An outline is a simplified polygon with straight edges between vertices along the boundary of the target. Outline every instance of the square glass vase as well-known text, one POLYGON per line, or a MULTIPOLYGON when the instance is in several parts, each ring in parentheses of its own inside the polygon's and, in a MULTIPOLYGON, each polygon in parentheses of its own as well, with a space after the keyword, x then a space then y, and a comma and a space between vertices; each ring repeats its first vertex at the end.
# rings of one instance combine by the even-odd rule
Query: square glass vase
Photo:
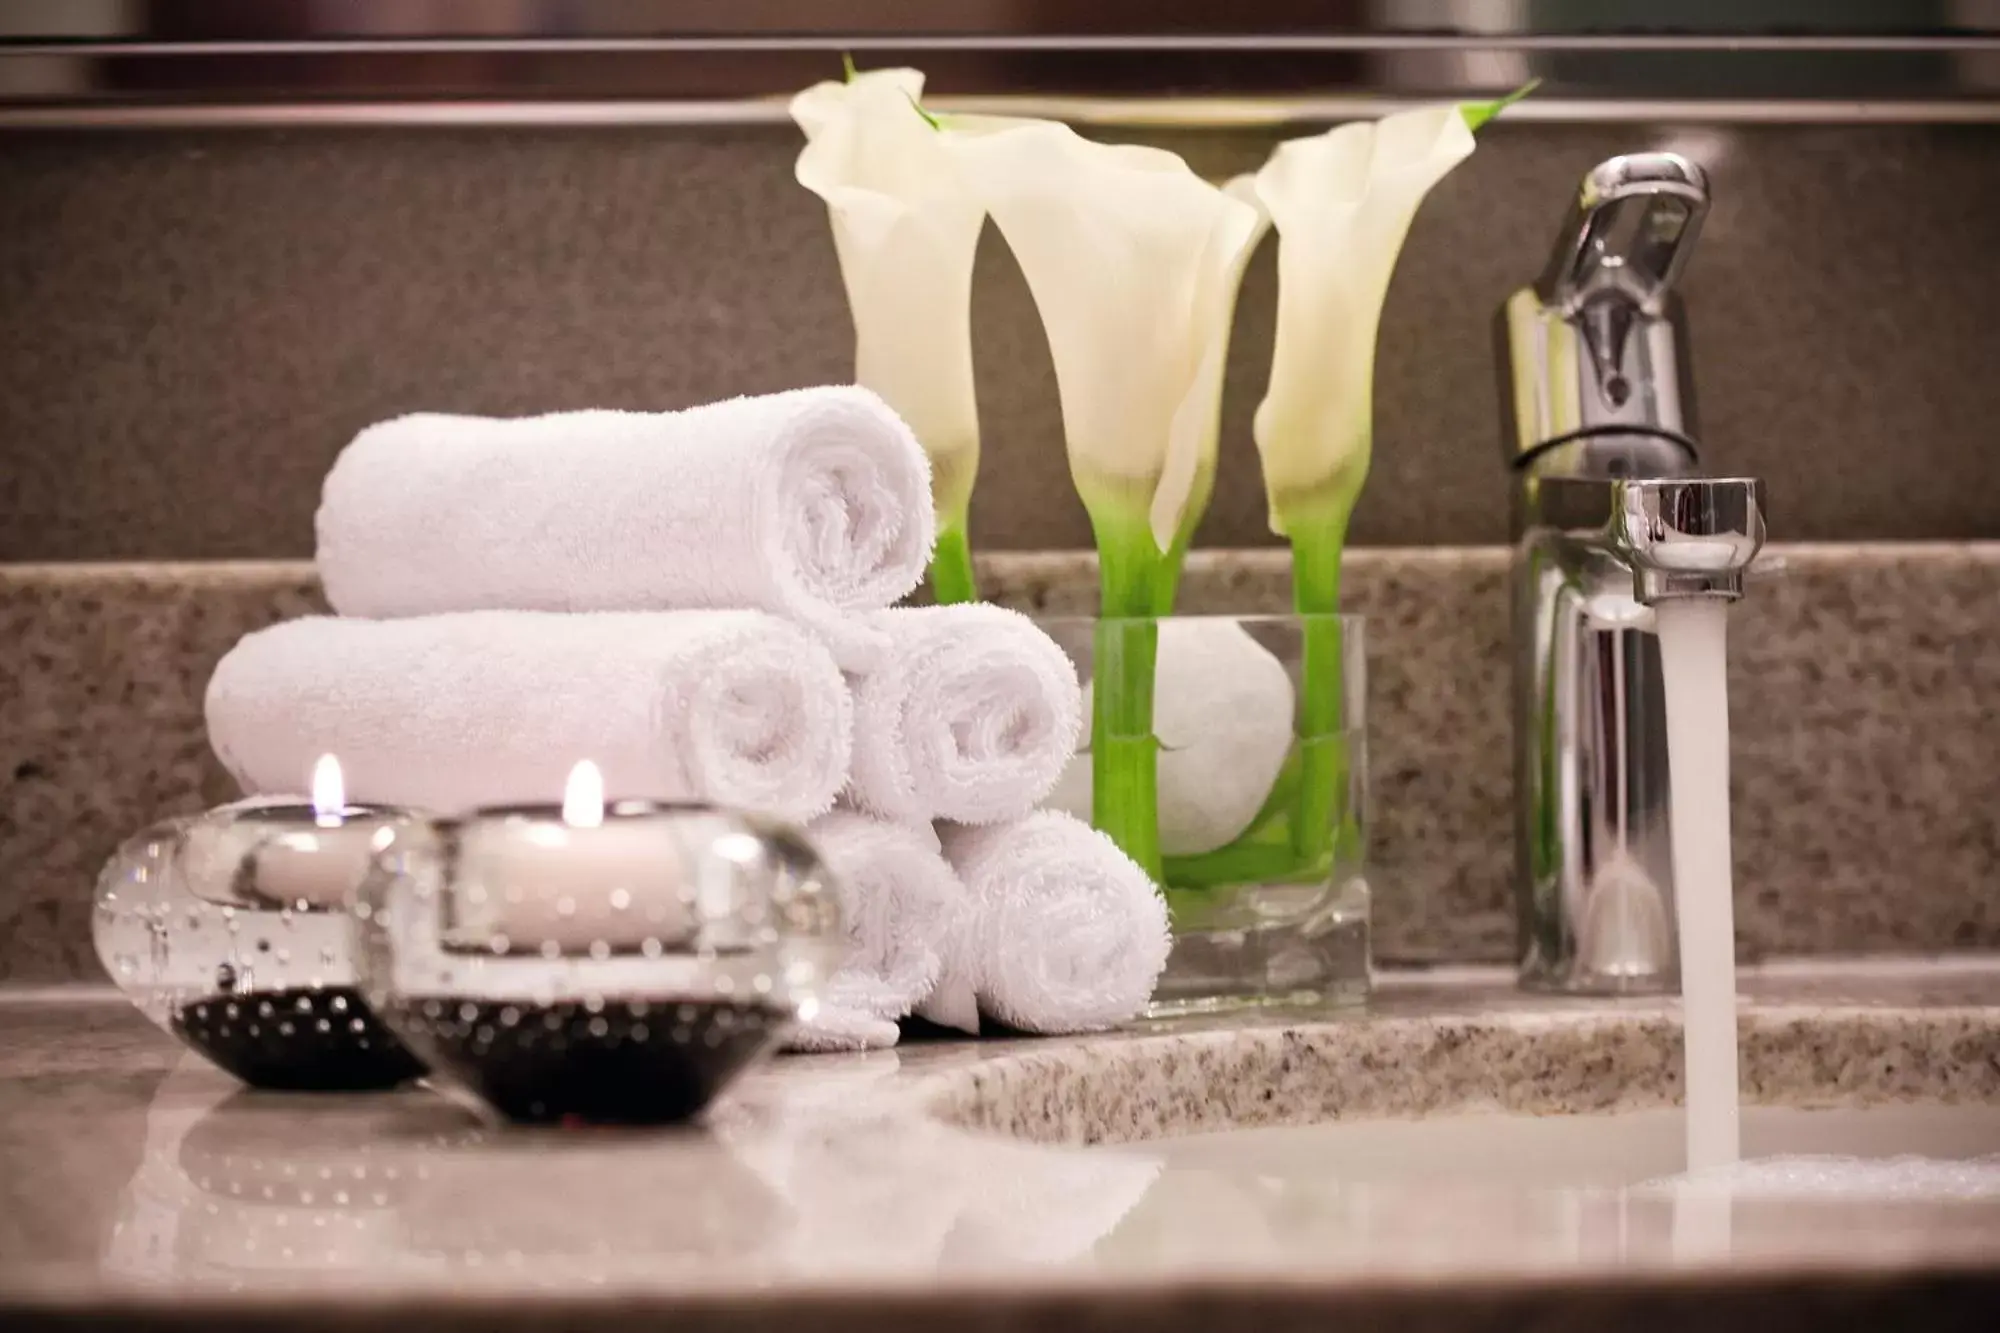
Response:
POLYGON ((1365 646, 1362 620, 1348 615, 1201 616, 1117 620, 1069 616, 1037 619, 1073 663, 1085 692, 1086 734, 1047 805, 1089 820, 1154 872, 1172 910, 1173 948, 1150 1010, 1157 1017, 1259 1005, 1346 1005, 1364 1002, 1370 990, 1370 899, 1365 870, 1366 812, 1365 646))

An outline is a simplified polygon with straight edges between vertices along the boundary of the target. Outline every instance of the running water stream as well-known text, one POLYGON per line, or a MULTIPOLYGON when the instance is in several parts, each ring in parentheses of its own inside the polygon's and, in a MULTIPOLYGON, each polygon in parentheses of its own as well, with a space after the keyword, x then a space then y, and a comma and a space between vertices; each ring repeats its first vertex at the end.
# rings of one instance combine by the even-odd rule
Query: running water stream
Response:
POLYGON ((1740 1150, 1738 1050, 1730 822, 1729 733, 1726 675, 1727 601, 1718 598, 1664 599, 1656 607, 1664 689, 1670 777, 1672 842, 1685 1033, 1686 1169, 1702 1172, 1737 1162, 1740 1150))

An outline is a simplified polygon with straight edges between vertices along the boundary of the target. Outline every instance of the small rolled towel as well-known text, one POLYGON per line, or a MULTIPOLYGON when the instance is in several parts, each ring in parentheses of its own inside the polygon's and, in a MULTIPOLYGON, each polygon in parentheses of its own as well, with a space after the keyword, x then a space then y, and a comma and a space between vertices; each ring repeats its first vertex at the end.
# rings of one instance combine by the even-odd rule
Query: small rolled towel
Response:
POLYGON ((887 646, 883 633, 855 614, 890 606, 920 583, 935 536, 928 461, 908 427, 874 393, 845 385, 737 399, 669 414, 587 411, 508 420, 420 413, 368 427, 347 446, 326 478, 317 521, 317 568, 332 607, 344 615, 381 618, 482 609, 573 611, 757 608, 781 614, 818 631, 845 666, 866 666, 887 646))
POLYGON ((1075 748, 1082 721, 1081 693, 1073 664, 1061 648, 1022 614, 984 603, 893 609, 866 618, 887 631, 894 645, 875 668, 855 676, 856 744, 848 795, 854 806, 899 823, 925 823, 941 819, 964 824, 992 823, 1025 815, 1053 788, 1075 748))
POLYGON ((474 806, 559 800, 576 761, 594 760, 612 797, 710 801, 802 822, 828 809, 845 776, 851 736, 851 705, 844 679, 825 647, 796 626, 757 611, 573 615, 494 611, 385 621, 306 617, 248 635, 220 662, 209 684, 205 710, 211 744, 224 765, 248 792, 296 791, 321 752, 339 758, 351 799, 457 812, 474 806))
POLYGON ((879 1050, 895 1046, 901 1034, 896 1023, 829 1000, 818 1005, 809 1016, 802 1018, 788 1030, 781 1049, 800 1054, 817 1054, 879 1050))
POLYGON ((828 987, 833 1004, 888 1021, 907 1015, 936 986, 950 938, 966 903, 966 891, 943 857, 938 837, 929 825, 901 826, 840 808, 813 821, 805 831, 831 873, 851 951, 828 987))
POLYGON ((1071 816, 1044 810, 1004 825, 941 828, 944 849, 973 903, 972 937, 965 957, 980 1012, 1018 1030, 1052 1034, 1102 1030, 1141 1014, 1167 961, 1170 943, 1167 907, 1146 873, 1103 834, 1071 816))

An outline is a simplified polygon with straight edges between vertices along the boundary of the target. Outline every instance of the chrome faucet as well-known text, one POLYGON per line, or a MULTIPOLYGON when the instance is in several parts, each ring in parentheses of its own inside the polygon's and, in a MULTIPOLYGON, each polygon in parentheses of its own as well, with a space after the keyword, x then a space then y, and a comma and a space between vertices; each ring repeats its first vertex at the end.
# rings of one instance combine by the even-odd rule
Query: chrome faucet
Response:
POLYGON ((1509 298, 1499 316, 1503 428, 1514 488, 1512 580, 1515 694, 1516 874, 1521 980, 1530 987, 1583 992, 1648 993, 1679 985, 1664 699, 1652 607, 1671 598, 1736 598, 1764 536, 1760 487, 1750 479, 1701 477, 1683 324, 1674 291, 1709 205, 1708 181, 1698 166, 1670 153, 1611 158, 1586 174, 1544 275, 1509 298))

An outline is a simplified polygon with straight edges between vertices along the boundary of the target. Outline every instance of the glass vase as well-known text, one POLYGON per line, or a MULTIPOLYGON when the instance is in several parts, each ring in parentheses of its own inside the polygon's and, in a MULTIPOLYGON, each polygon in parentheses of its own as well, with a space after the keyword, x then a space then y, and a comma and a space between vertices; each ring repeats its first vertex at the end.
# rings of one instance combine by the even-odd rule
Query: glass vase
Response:
POLYGON ((218 1066, 256 1088, 353 1092, 391 1087, 422 1075, 424 1067, 378 1021, 360 997, 351 956, 348 895, 366 870, 375 838, 410 821, 406 811, 357 805, 327 812, 306 803, 243 803, 155 824, 123 843, 99 877, 93 920, 94 942, 107 973, 142 1012, 218 1066))
POLYGON ((1351 616, 1166 616, 1157 620, 1056 617, 1037 621, 1069 657, 1086 692, 1088 730, 1048 805, 1091 820, 1155 872, 1171 907, 1175 945, 1151 1006, 1156 1015, 1216 1011, 1253 1004, 1359 1004, 1369 993, 1369 893, 1365 875, 1366 801, 1365 652, 1362 620, 1351 616))

